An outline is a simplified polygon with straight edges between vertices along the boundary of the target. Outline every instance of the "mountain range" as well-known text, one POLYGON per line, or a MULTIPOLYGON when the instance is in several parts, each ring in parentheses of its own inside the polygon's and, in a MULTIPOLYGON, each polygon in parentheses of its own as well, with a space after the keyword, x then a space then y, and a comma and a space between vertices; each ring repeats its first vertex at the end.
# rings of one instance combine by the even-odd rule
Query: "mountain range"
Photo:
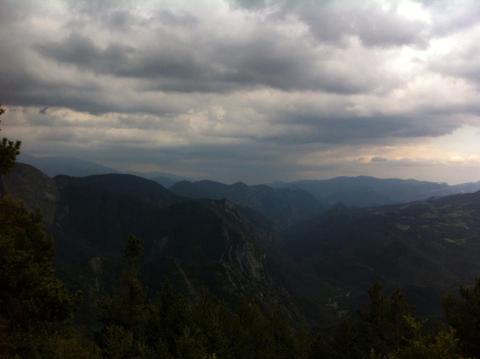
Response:
MULTIPOLYGON (((293 317, 306 319, 314 325, 327 325, 364 302, 366 289, 374 282, 381 282, 388 288, 402 288, 421 314, 432 316, 439 315, 442 295, 460 284, 472 281, 480 272, 480 192, 445 196, 393 205, 362 208, 339 204, 322 207, 319 200, 302 188, 250 186, 240 183, 229 185, 213 182, 181 182, 168 189, 154 181, 133 175, 115 174, 74 177, 62 175, 51 178, 29 165, 17 164, 10 174, 0 179, 0 191, 22 199, 30 209, 39 208, 56 242, 56 268, 71 287, 79 289, 90 287, 87 283, 109 286, 114 270, 119 264, 124 241, 132 234, 142 239, 146 248, 142 264, 142 274, 150 287, 155 288, 169 278, 180 291, 194 298, 205 288, 227 301, 238 301, 244 296, 252 297, 265 306, 280 305, 293 317)), ((434 188, 425 184, 407 181, 413 187, 434 188)), ((377 191, 387 191, 381 185, 377 191)), ((399 197, 393 194, 388 199, 399 197)))
POLYGON ((142 274, 151 289, 159 288, 165 280, 170 279, 179 291, 194 297, 206 287, 215 295, 227 301, 235 301, 245 296, 257 299, 260 303, 283 305, 292 316, 297 312, 288 292, 271 274, 267 254, 277 239, 276 231, 271 224, 260 215, 247 208, 242 208, 227 200, 215 200, 211 199, 193 200, 180 197, 153 181, 131 175, 118 174, 98 175, 79 178, 62 175, 52 179, 29 165, 17 164, 10 174, 2 178, 0 187, 3 193, 9 193, 24 201, 31 208, 38 208, 48 219, 47 224, 56 242, 56 266, 63 278, 72 288, 88 291, 92 282, 109 285, 120 261, 124 244, 129 235, 134 235, 142 239, 146 252, 142 264, 142 274), (33 189, 37 195, 33 200, 27 187, 33 189))
MULTIPOLYGON (((45 156, 39 157, 22 153, 19 157, 20 162, 33 166, 49 176, 52 177, 59 175, 66 175, 76 177, 80 177, 105 174, 122 173, 122 171, 106 166, 100 164, 96 162, 65 156, 45 156)), ((169 187, 177 182, 185 179, 184 177, 169 173, 155 171, 153 172, 139 172, 133 171, 129 174, 132 174, 152 180, 166 187, 169 187)))
MULTIPOLYGON (((289 182, 276 182, 264 185, 248 186, 240 182, 230 185, 207 180, 195 181, 185 177, 166 172, 142 172, 134 171, 128 173, 150 179, 187 197, 196 198, 229 198, 234 202, 238 200, 240 204, 251 203, 251 195, 245 195, 246 192, 252 192, 254 197, 258 192, 268 197, 270 189, 288 189, 306 192, 320 202, 320 207, 325 208, 341 203, 348 206, 361 207, 367 207, 409 202, 460 193, 468 193, 480 190, 480 182, 475 182, 452 185, 437 182, 399 179, 384 179, 366 176, 352 177, 337 177, 329 179, 315 180, 305 180, 289 182)), ((63 156, 38 157, 23 153, 18 160, 37 168, 49 176, 64 175, 79 177, 104 174, 121 173, 123 172, 91 161, 63 156)), ((298 214, 298 219, 310 215, 303 212, 298 214)), ((255 207, 260 208, 262 204, 256 204, 255 207)), ((316 212, 308 209, 305 212, 316 212)), ((308 201, 312 201, 311 197, 308 201)))
POLYGON ((281 182, 274 183, 270 186, 277 188, 291 188, 300 189, 308 192, 327 207, 340 203, 350 206, 361 207, 367 207, 410 202, 414 201, 460 193, 466 193, 480 191, 480 182, 476 182, 453 185, 442 183, 425 181, 397 179, 383 179, 366 176, 360 176, 358 177, 339 177, 323 180, 307 180, 281 183, 281 182))
POLYGON ((227 199, 241 206, 249 208, 258 212, 273 222, 277 228, 285 228, 299 221, 310 218, 317 214, 322 210, 322 206, 318 200, 306 191, 300 189, 290 188, 273 188, 266 185, 261 185, 249 186, 240 182, 230 185, 205 180, 196 182, 182 181, 175 184, 170 188, 171 191, 180 196, 191 198, 227 199))
POLYGON ((30 165, 40 170, 47 175, 52 177, 61 174, 80 177, 92 175, 112 173, 118 173, 115 169, 93 162, 81 159, 63 156, 51 156, 39 157, 22 153, 19 157, 19 161, 30 165))

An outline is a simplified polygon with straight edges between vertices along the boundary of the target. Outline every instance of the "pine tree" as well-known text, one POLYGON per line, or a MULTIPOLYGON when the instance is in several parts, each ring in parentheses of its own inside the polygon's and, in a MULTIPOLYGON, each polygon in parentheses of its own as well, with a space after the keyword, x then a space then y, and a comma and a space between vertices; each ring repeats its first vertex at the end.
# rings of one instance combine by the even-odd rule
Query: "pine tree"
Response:
MULTIPOLYGON (((31 213, 18 201, 12 198, 2 197, 0 203, 0 357, 30 358, 45 357, 51 358, 68 357, 88 358, 96 356, 95 346, 84 345, 79 332, 72 328, 71 322, 74 312, 75 299, 66 289, 55 273, 53 266, 54 245, 52 239, 44 227, 41 215, 37 212, 31 213), (64 354, 65 345, 69 346, 69 355, 64 354)), ((21 144, 4 138, 0 146, 0 174, 5 175, 13 166, 21 144)), ((5 111, 0 108, 0 114, 5 111)))
POLYGON ((465 356, 480 357, 480 278, 478 278, 474 286, 470 287, 466 286, 462 286, 459 291, 459 296, 449 295, 444 302, 444 307, 447 319, 449 323, 455 330, 460 340, 460 345, 465 356))
POLYGON ((424 323, 414 316, 413 312, 400 291, 394 291, 390 297, 384 296, 381 286, 375 285, 369 290, 370 304, 366 310, 358 312, 356 316, 346 319, 338 326, 326 332, 321 332, 313 344, 310 359, 317 359, 327 358, 336 359, 359 358, 382 359, 421 359, 425 358, 454 359, 462 358, 458 349, 458 341, 452 328, 448 327, 442 327, 433 329, 426 329, 424 323))
MULTIPOLYGON (((20 153, 21 141, 12 141, 4 137, 0 143, 0 176, 6 174, 14 166, 16 158, 20 153)), ((5 109, 0 106, 0 116, 5 113, 5 109)))
POLYGON ((136 237, 131 235, 127 240, 124 252, 122 274, 120 279, 113 293, 105 298, 101 306, 101 322, 103 326, 100 334, 101 340, 100 345, 108 358, 126 358, 145 357, 149 351, 145 343, 145 325, 147 320, 148 310, 146 291, 140 279, 139 268, 140 259, 143 253, 143 243, 136 237))

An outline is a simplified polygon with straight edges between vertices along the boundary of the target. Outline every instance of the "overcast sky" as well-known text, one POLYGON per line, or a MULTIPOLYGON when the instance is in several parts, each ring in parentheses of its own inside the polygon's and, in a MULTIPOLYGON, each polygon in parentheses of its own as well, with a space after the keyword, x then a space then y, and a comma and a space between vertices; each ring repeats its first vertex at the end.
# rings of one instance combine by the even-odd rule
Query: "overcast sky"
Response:
POLYGON ((241 180, 249 183, 353 175, 426 179, 454 183, 480 180, 480 0, 392 1, 212 0, 178 1, 0 0, 0 102, 7 105, 7 114, 2 117, 3 134, 23 141, 24 152, 28 154, 74 156, 125 170, 160 171, 230 182, 241 180))

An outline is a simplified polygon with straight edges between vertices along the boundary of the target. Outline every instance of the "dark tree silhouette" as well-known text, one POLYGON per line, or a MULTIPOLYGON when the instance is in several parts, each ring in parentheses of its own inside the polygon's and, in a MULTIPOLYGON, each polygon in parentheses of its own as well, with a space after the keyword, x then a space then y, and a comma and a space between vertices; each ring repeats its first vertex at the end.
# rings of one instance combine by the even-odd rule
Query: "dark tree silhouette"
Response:
MULTIPOLYGON (((20 153, 21 141, 12 141, 7 138, 3 138, 0 144, 0 175, 4 175, 14 166, 16 158, 20 153)), ((5 109, 0 106, 0 115, 5 114, 5 109)))

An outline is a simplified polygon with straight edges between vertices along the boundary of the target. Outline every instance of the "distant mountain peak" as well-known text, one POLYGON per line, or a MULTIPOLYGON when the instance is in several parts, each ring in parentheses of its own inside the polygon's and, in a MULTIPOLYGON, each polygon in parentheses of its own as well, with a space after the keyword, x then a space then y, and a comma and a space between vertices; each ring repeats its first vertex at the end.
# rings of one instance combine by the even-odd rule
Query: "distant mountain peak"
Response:
POLYGON ((22 154, 18 157, 20 161, 36 167, 46 174, 51 177, 62 174, 71 176, 80 177, 91 175, 100 174, 115 173, 119 171, 92 161, 89 161, 72 157, 60 156, 53 156, 39 157, 26 154, 22 154))

